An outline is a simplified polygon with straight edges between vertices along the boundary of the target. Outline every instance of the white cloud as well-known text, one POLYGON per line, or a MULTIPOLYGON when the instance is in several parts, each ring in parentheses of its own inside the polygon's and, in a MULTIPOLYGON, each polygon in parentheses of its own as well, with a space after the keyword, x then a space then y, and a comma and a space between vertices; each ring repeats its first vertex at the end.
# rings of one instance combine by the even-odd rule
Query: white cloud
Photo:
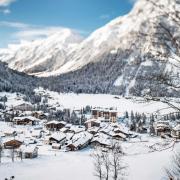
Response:
MULTIPOLYGON (((70 28, 67 28, 59 26, 42 26, 32 25, 24 23, 18 22, 0 21, 0 28, 7 28, 13 30, 13 34, 12 32, 7 39, 8 39, 8 44, 9 42, 18 43, 22 41, 30 41, 45 38, 55 33, 63 31, 61 30, 64 29, 68 29, 70 28)), ((81 35, 86 35, 90 32, 83 31, 81 30, 71 29, 74 32, 81 35)))
POLYGON ((0 27, 7 27, 21 29, 25 29, 30 27, 30 25, 24 23, 18 22, 4 21, 0 21, 0 27))
POLYGON ((11 4, 12 3, 16 1, 17 0, 0 0, 0 13, 2 13, 6 15, 10 14, 11 12, 9 8, 9 7, 11 4))
POLYGON ((17 39, 24 40, 32 40, 44 38, 49 36, 64 29, 63 27, 33 27, 35 28, 29 27, 31 28, 23 29, 21 30, 12 34, 13 37, 17 39))
POLYGON ((17 0, 0 0, 0 7, 6 7, 10 5, 12 3, 16 1, 17 0))

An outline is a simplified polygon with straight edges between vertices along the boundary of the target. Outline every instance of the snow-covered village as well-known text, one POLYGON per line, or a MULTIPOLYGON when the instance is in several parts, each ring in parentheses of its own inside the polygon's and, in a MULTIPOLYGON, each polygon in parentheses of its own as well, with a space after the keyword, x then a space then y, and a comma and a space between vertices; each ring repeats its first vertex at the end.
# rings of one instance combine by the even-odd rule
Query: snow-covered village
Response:
POLYGON ((153 102, 145 102, 142 98, 136 99, 110 95, 60 94, 52 92, 40 88, 35 90, 36 94, 37 103, 32 104, 24 100, 23 95, 16 93, 1 93, 0 101, 3 107, 1 111, 0 132, 1 141, 0 162, 1 162, 0 173, 3 179, 15 176, 19 179, 34 179, 37 175, 39 179, 48 178, 59 179, 59 175, 65 179, 70 179, 74 177, 78 177, 78 179, 98 179, 99 175, 99 171, 94 167, 94 162, 101 159, 96 159, 98 154, 107 155, 116 147, 121 149, 118 155, 119 164, 117 168, 122 168, 123 170, 118 170, 118 177, 129 179, 160 179, 165 177, 166 168, 171 167, 171 157, 176 150, 180 147, 180 113, 175 111, 174 109, 163 103, 153 102), (136 169, 135 173, 131 172, 131 169, 136 169), (59 169, 56 171, 57 165, 59 169))
POLYGON ((180 180, 180 0, 37 0, 0 0, 0 180, 180 180))

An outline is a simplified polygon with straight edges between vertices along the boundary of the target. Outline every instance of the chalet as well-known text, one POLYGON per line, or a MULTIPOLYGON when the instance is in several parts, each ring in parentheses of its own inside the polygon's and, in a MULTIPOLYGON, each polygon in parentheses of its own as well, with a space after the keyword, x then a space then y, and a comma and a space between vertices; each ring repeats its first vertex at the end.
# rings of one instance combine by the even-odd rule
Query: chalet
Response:
POLYGON ((26 116, 22 117, 15 117, 13 120, 14 124, 19 125, 32 125, 30 126, 38 125, 40 121, 40 120, 34 117, 30 116, 26 116))
POLYGON ((127 129, 119 127, 115 128, 113 131, 116 133, 121 133, 127 136, 129 135, 129 131, 127 129))
POLYGON ((92 148, 97 147, 110 148, 111 144, 111 137, 110 136, 100 132, 101 133, 96 134, 91 141, 91 147, 94 147, 92 148))
POLYGON ((23 154, 21 154, 22 158, 29 159, 37 158, 38 156, 38 147, 37 146, 29 145, 31 146, 27 145, 29 146, 22 145, 19 150, 19 155, 21 153, 23 154))
POLYGON ((49 137, 49 144, 52 145, 53 143, 57 143, 63 145, 65 143, 66 139, 66 135, 63 133, 56 133, 52 135, 49 137))
POLYGON ((121 133, 112 133, 111 135, 113 139, 125 141, 127 137, 125 134, 121 133))
POLYGON ((91 143, 91 147, 95 148, 98 147, 106 148, 110 148, 110 144, 105 142, 106 141, 93 140, 91 143))
POLYGON ((104 117, 105 119, 109 119, 111 123, 112 122, 116 122, 117 120, 117 111, 112 109, 95 108, 93 109, 92 110, 92 117, 95 119, 99 119, 97 118, 104 117))
POLYGON ((46 128, 49 130, 54 131, 58 131, 64 127, 65 127, 66 123, 67 122, 62 121, 58 121, 52 120, 54 121, 51 121, 46 124, 46 128))
POLYGON ((23 143, 21 140, 13 139, 8 139, 10 140, 6 140, 4 143, 4 148, 7 149, 16 149, 20 147, 23 143))
POLYGON ((155 132, 157 136, 168 135, 172 134, 171 133, 171 128, 168 121, 158 121, 154 123, 155 132))
POLYGON ((177 125, 173 128, 171 132, 171 136, 176 139, 180 139, 180 124, 177 125))
POLYGON ((85 127, 88 129, 94 127, 100 127, 100 123, 101 123, 99 120, 95 119, 90 119, 85 122, 85 127))
POLYGON ((23 103, 14 107, 13 108, 14 110, 19 111, 33 111, 34 107, 29 103, 23 103))
POLYGON ((73 151, 79 150, 84 148, 89 145, 91 140, 93 136, 93 135, 89 133, 86 131, 84 132, 82 132, 74 135, 71 142, 68 142, 70 143, 66 146, 68 150, 73 151))
POLYGON ((43 111, 35 111, 37 112, 33 112, 32 115, 33 116, 37 118, 42 120, 43 119, 47 119, 48 115, 47 113, 43 113, 43 111))

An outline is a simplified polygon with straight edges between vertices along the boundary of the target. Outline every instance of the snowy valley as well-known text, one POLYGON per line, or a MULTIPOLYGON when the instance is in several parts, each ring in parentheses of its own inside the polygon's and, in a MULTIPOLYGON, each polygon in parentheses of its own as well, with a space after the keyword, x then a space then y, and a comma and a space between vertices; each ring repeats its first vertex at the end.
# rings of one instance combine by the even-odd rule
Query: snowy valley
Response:
MULTIPOLYGON (((0 48, 0 180, 73 180, 180 180, 180 10, 180 0, 137 0, 132 9, 128 14, 114 19, 102 27, 96 30, 86 37, 82 37, 78 30, 61 27, 51 33, 47 33, 45 37, 41 37, 32 41, 22 41, 18 44, 9 44, 7 48, 0 48)), ((12 23, 17 26, 28 30, 25 24, 12 23)), ((6 1, 5 8, 10 1, 3 0, 0 4, 0 14, 2 7, 1 3, 6 1)), ((6 22, 0 22, 0 26, 6 22)))

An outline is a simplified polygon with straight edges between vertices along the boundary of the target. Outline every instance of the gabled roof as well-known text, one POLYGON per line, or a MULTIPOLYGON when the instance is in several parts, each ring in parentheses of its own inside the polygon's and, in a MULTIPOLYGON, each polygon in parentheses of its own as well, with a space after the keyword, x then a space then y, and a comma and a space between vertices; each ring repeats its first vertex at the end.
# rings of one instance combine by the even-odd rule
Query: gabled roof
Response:
POLYGON ((93 135, 89 133, 86 131, 82 132, 79 133, 74 135, 71 142, 70 141, 69 145, 74 145, 72 146, 76 147, 82 146, 92 139, 93 135))
POLYGON ((52 138, 60 142, 61 141, 66 138, 66 135, 63 133, 56 133, 52 134, 49 138, 49 139, 52 138))
POLYGON ((37 148, 38 150, 37 146, 31 145, 25 146, 27 145, 21 145, 19 150, 23 152, 24 153, 33 153, 37 148))
POLYGON ((14 117, 13 121, 19 121, 23 120, 28 119, 32 121, 40 121, 40 119, 38 119, 32 116, 24 116, 22 117, 14 117))

